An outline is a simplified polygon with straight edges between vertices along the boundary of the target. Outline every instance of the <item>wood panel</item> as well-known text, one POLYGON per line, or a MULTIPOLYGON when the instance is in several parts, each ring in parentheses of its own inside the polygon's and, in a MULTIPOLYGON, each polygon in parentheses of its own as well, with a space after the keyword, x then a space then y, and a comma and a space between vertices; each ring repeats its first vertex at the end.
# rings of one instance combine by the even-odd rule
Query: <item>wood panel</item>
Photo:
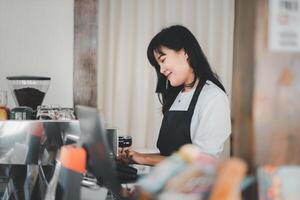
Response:
POLYGON ((74 77, 73 81, 74 95, 74 105, 78 104, 91 106, 93 107, 97 107, 97 54, 98 37, 97 39, 98 31, 98 0, 75 0, 74 3, 74 77))
POLYGON ((236 0, 235 26, 233 80, 233 97, 232 102, 233 112, 233 121, 234 155, 241 157, 247 160, 253 170, 257 165, 272 164, 278 165, 285 164, 300 164, 300 105, 298 102, 300 98, 300 53, 270 51, 268 47, 268 18, 269 13, 268 0, 249 1, 245 0, 236 0))
POLYGON ((233 130, 232 136, 233 138, 233 155, 240 157, 246 160, 249 166, 253 166, 254 158, 253 120, 252 113, 252 102, 254 79, 254 41, 255 1, 241 0, 235 0, 235 19, 233 65, 232 108, 233 130))
POLYGON ((256 165, 269 164, 300 164, 300 106, 299 102, 300 96, 300 53, 284 52, 273 52, 268 49, 268 0, 259 0, 257 6, 255 52, 256 63, 255 74, 254 102, 253 107, 254 124, 256 157, 256 165))

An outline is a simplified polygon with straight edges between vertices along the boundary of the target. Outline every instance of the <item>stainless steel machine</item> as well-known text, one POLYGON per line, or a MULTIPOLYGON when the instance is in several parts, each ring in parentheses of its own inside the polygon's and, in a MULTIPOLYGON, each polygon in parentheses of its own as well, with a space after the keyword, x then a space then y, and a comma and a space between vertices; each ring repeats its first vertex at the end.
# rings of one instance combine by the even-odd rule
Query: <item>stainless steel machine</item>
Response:
POLYGON ((66 143, 70 143, 70 138, 76 142, 76 138, 80 138, 80 130, 78 120, 65 121, 49 120, 8 120, 4 121, 0 121, 0 165, 1 195, 3 200, 8 199, 33 199, 32 193, 38 196, 34 198, 38 198, 43 195, 47 187, 48 182, 51 177, 54 170, 56 156, 62 146, 66 143))

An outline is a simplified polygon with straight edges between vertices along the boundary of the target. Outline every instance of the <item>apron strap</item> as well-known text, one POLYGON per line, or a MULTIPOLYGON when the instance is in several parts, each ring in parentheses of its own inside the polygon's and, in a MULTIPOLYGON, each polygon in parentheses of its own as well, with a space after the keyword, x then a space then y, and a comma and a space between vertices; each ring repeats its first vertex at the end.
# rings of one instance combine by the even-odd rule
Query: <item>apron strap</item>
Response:
POLYGON ((194 93, 188 109, 188 111, 192 113, 193 115, 194 109, 195 107, 199 96, 202 90, 202 89, 206 82, 206 80, 202 81, 199 81, 197 85, 196 89, 194 93))

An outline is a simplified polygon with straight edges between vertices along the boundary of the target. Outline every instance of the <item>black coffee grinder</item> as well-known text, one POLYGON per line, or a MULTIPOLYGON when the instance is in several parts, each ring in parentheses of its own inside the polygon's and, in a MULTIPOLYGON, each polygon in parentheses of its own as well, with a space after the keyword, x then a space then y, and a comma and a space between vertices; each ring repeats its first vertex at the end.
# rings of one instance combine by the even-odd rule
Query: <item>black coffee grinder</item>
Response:
POLYGON ((43 101, 49 87, 51 78, 50 77, 30 76, 11 76, 7 78, 9 87, 17 107, 13 108, 10 113, 10 119, 18 120, 35 119, 37 108, 43 101))

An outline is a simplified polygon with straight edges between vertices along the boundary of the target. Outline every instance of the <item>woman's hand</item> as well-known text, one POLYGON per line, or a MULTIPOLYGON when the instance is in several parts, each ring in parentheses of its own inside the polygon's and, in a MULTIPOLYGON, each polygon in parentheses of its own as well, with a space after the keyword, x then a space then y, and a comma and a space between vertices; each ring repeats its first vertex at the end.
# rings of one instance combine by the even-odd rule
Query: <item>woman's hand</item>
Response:
POLYGON ((128 153, 128 155, 132 162, 139 164, 145 164, 145 154, 137 152, 133 150, 129 150, 128 153))
POLYGON ((144 154, 140 153, 137 152, 128 147, 129 148, 120 148, 118 151, 118 157, 117 159, 122 161, 126 163, 132 163, 143 164, 144 162, 144 154))
POLYGON ((123 161, 123 162, 128 164, 130 161, 131 160, 129 156, 130 147, 126 147, 124 148, 120 148, 118 149, 118 153, 117 160, 123 161))

